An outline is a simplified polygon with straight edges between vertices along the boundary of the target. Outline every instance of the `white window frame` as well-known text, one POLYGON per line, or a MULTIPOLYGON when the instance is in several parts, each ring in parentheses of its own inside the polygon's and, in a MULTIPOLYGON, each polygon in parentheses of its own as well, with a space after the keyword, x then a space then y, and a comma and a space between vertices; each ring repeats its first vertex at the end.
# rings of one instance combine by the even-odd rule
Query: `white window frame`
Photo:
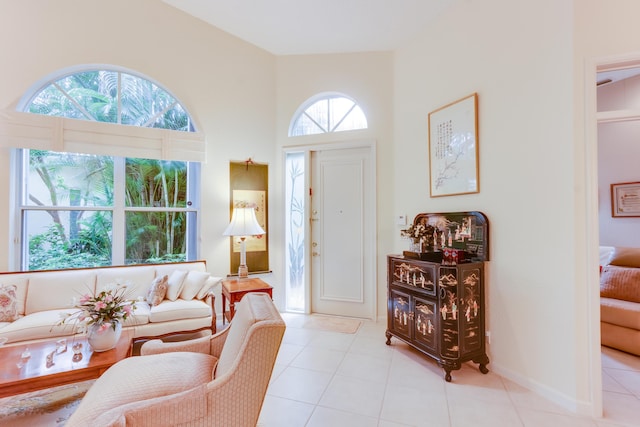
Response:
MULTIPOLYGON (((363 109, 355 99, 345 94, 337 92, 323 92, 313 96, 300 105, 292 117, 288 131, 288 137, 295 137, 309 135, 316 135, 326 133, 342 132, 346 131, 368 129, 368 121, 363 109), (313 117, 306 112, 310 107, 321 101, 327 101, 335 98, 343 98, 350 101, 354 104, 346 114, 330 129, 326 129, 313 117), (355 109, 359 109, 365 120, 365 126, 360 128, 337 130, 343 122, 355 109), (307 134, 294 135, 294 130, 299 119, 305 115, 318 126, 318 128, 324 131, 307 134)), ((332 113, 330 109, 330 102, 327 102, 327 114, 329 118, 332 113)))

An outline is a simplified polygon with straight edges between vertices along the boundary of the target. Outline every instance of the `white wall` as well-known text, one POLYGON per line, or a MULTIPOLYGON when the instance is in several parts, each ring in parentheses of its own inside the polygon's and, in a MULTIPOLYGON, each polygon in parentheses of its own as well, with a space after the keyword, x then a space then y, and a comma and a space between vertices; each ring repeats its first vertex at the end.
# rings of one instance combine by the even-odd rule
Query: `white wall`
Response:
MULTIPOLYGON (((570 407, 589 411, 588 387, 577 387, 581 378, 590 374, 577 354, 586 351, 586 345, 577 338, 587 334, 586 326, 578 321, 584 317, 576 303, 575 218, 580 215, 575 206, 573 99, 572 2, 568 0, 517 1, 497 0, 463 0, 449 10, 416 41, 396 52, 394 117, 395 167, 395 208, 412 216, 419 212, 483 211, 490 220, 491 258, 487 271, 487 327, 492 337, 489 368, 570 407), (479 95, 480 190, 478 194, 436 198, 429 198, 427 117, 429 112, 474 92, 479 95)), ((395 235, 395 249, 400 250, 407 244, 395 235)))
MULTIPOLYGON (((640 160, 640 121, 625 121, 598 124, 598 208, 600 239, 600 244, 610 246, 640 247, 640 218, 630 217, 612 217, 611 192, 610 187, 612 183, 640 182, 640 169, 638 164, 640 160)), ((597 92, 597 111, 640 110, 640 76, 631 78, 598 87, 597 92)))
MULTIPOLYGON (((12 109, 32 85, 57 70, 84 64, 110 64, 137 71, 157 81, 173 93, 188 109, 207 138, 207 155, 202 170, 201 258, 206 259, 209 271, 222 277, 229 272, 229 242, 221 234, 229 220, 229 161, 251 158, 258 162, 273 163, 275 130, 275 56, 228 35, 157 0, 114 0, 107 3, 68 0, 24 2, 8 0, 0 0, 0 49, 3 65, 0 69, 0 108, 12 109)), ((0 270, 8 268, 8 246, 14 238, 9 210, 0 211, 0 240, 9 244, 0 247, 0 270)), ((8 207, 10 174, 9 150, 0 150, 0 204, 8 207)))

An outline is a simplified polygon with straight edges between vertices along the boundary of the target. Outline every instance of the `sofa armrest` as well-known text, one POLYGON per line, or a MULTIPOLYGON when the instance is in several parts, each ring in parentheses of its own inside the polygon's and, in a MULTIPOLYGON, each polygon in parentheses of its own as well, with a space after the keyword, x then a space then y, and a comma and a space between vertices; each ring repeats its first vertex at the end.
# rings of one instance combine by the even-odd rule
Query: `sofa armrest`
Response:
POLYGON ((207 293, 204 300, 206 304, 208 304, 211 308, 212 313, 211 328, 212 334, 215 334, 217 331, 217 318, 215 308, 215 296, 212 291, 208 293, 207 293))
POLYGON ((190 340, 174 342, 164 342, 160 339, 156 339, 148 341, 141 346, 140 353, 142 356, 146 355, 163 353, 184 351, 189 352, 194 352, 208 354, 210 353, 210 336, 203 337, 190 340))

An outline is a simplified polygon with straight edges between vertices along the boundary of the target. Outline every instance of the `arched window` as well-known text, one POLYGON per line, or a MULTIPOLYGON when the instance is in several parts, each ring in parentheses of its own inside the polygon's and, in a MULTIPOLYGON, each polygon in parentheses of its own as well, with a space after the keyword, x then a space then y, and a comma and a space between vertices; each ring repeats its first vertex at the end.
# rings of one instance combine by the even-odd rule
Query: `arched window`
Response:
POLYGON ((51 142, 51 146, 62 145, 60 150, 43 150, 32 147, 19 149, 17 177, 21 190, 17 198, 19 225, 22 234, 20 267, 25 270, 31 270, 189 260, 197 258, 197 217, 199 213, 199 163, 181 159, 180 144, 188 132, 194 132, 193 120, 174 96, 154 82, 130 72, 101 68, 55 76, 26 95, 21 109, 25 112, 65 118, 53 125, 62 127, 60 142, 51 142), (77 120, 66 119, 77 119, 96 123, 84 125, 77 120))
POLYGON ((182 106, 169 92, 147 79, 128 73, 112 70, 91 70, 67 75, 48 82, 27 103, 26 111, 39 114, 103 122, 186 131, 194 131, 191 120, 182 106))
POLYGON ((298 109, 291 122, 289 132, 289 136, 296 136, 335 132, 367 128, 367 120, 360 106, 352 99, 345 95, 334 93, 325 93, 314 96, 307 101, 298 109))

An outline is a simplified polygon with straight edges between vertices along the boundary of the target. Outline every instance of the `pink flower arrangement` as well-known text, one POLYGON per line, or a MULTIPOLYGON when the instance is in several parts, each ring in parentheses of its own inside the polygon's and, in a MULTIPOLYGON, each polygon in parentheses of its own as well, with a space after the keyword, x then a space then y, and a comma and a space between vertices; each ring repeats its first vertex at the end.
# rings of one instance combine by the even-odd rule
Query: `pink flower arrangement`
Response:
POLYGON ((111 327, 115 330, 117 324, 125 321, 132 313, 135 308, 135 301, 126 299, 126 286, 119 285, 105 289, 98 293, 93 295, 88 293, 81 296, 76 304, 74 300, 74 307, 80 310, 73 313, 64 313, 59 325, 66 323, 70 320, 75 320, 83 323, 87 326, 94 324, 98 325, 100 330, 103 331, 111 327))

